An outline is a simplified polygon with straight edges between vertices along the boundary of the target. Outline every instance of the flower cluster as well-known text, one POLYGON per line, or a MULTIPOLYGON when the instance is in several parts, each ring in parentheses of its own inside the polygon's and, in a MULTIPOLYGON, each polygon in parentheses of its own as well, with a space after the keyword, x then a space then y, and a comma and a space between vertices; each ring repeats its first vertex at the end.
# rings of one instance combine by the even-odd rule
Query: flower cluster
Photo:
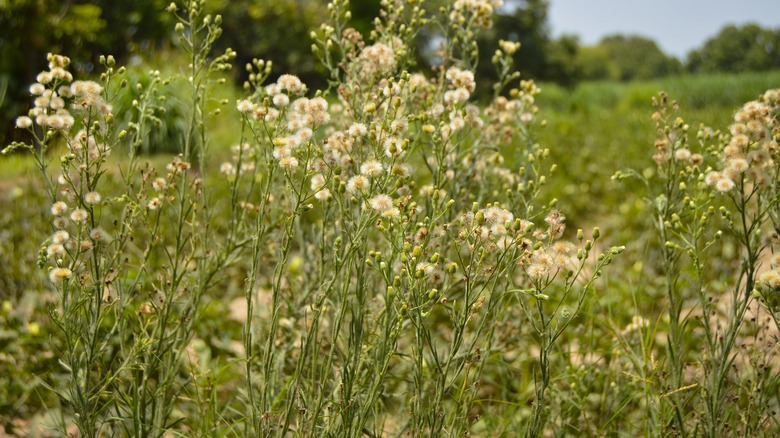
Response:
POLYGON ((492 17, 495 10, 503 7, 503 0, 456 0, 453 5, 449 18, 454 23, 464 24, 472 17, 479 26, 487 28, 492 27, 492 17))
POLYGON ((391 47, 383 43, 376 43, 363 49, 358 57, 361 66, 360 75, 365 79, 371 79, 378 75, 385 76, 391 73, 395 70, 396 66, 395 52, 391 47))
POLYGON ((778 146, 777 141, 773 136, 773 130, 777 130, 777 90, 770 90, 758 101, 752 101, 745 104, 734 116, 734 122, 730 127, 731 139, 723 150, 723 170, 710 172, 706 177, 706 182, 720 192, 730 192, 737 184, 742 185, 749 182, 759 186, 764 186, 772 181, 773 173, 778 157, 778 146))
POLYGON ((37 82, 30 86, 29 92, 35 97, 33 108, 29 116, 22 116, 17 118, 16 123, 17 128, 24 129, 31 129, 34 120, 37 125, 57 131, 66 132, 74 126, 75 120, 67 108, 68 102, 72 102, 72 109, 77 111, 95 108, 105 115, 111 113, 111 106, 104 102, 101 96, 102 88, 100 84, 92 81, 76 81, 69 85, 73 78, 71 73, 66 70, 70 63, 70 59, 60 55, 48 54, 49 70, 38 73, 37 82))
POLYGON ((444 96, 444 103, 448 106, 455 106, 466 101, 470 98, 470 94, 474 91, 476 85, 473 72, 469 71, 465 71, 455 67, 452 67, 446 71, 446 78, 450 85, 451 90, 447 91, 444 96))

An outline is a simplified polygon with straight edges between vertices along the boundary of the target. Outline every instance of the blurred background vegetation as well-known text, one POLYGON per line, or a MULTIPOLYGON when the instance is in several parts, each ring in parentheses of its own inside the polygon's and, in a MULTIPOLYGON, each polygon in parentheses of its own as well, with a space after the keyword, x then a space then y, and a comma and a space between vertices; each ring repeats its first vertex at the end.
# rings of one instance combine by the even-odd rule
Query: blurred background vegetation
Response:
MULTIPOLYGON (((757 25, 727 26, 684 59, 678 59, 663 52, 653 40, 638 35, 614 35, 605 37, 596 45, 583 45, 575 34, 553 38, 548 21, 549 0, 515 0, 506 2, 496 18, 494 27, 480 36, 481 54, 478 76, 487 84, 495 73, 489 59, 499 39, 520 41, 523 47, 516 55, 516 64, 525 77, 572 88, 583 82, 598 80, 620 81, 647 80, 690 73, 753 72, 780 68, 780 29, 766 29, 757 25)), ((60 52, 71 57, 82 74, 91 72, 100 54, 113 54, 123 65, 142 65, 153 57, 168 52, 176 43, 169 13, 165 12, 167 0, 0 0, 0 144, 14 140, 13 121, 28 105, 29 95, 27 88, 44 65, 46 52, 60 52)), ((224 17, 224 36, 218 41, 222 49, 229 47, 238 52, 237 66, 241 66, 257 56, 274 62, 274 75, 289 72, 299 75, 313 90, 324 85, 322 71, 311 53, 309 32, 321 23, 326 2, 319 0, 214 0, 208 3, 210 9, 224 17)), ((366 36, 379 10, 379 0, 352 0, 353 26, 366 36)), ((432 60, 425 57, 433 51, 438 35, 433 30, 422 33, 417 42, 418 58, 423 67, 432 60)), ((447 0, 428 0, 427 9, 435 10, 445 5, 447 0)), ((234 70, 234 79, 239 86, 246 77, 242 67, 234 70)))

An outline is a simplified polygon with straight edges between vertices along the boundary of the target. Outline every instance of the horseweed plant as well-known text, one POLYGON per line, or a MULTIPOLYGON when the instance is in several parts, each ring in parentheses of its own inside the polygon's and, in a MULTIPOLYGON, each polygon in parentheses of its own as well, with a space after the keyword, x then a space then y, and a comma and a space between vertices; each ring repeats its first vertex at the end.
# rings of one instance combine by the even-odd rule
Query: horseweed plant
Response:
POLYGON ((248 65, 247 97, 237 101, 232 115, 240 120, 239 142, 221 164, 208 133, 209 120, 218 115, 209 94, 235 54, 230 51, 211 60, 210 47, 220 34, 220 16, 203 15, 203 0, 191 0, 183 6, 170 5, 189 65, 181 77, 163 78, 158 72, 133 104, 135 118, 124 131, 114 121, 112 103, 119 89, 128 85, 112 57, 104 58, 101 82, 72 81, 67 57, 49 55, 49 67, 31 88, 36 107, 16 124, 35 136, 36 145, 13 144, 34 153, 52 202, 53 232, 40 251, 40 265, 46 267, 59 299, 49 312, 65 341, 58 353, 69 383, 52 389, 63 403, 61 428, 74 421, 83 436, 114 434, 157 437, 169 431, 191 434, 380 436, 384 434, 453 435, 486 428, 479 414, 491 410, 520 420, 527 436, 540 436, 551 418, 546 394, 556 372, 551 357, 605 268, 622 247, 597 252, 598 228, 587 239, 581 229, 570 241, 555 201, 541 203, 542 188, 556 167, 546 162, 550 152, 536 143, 538 86, 526 79, 507 91, 518 75, 510 66, 518 43, 502 42, 493 59, 500 76, 492 101, 483 109, 469 102, 475 89, 476 31, 489 26, 497 1, 452 2, 439 17, 427 14, 420 1, 382 1, 383 11, 367 41, 349 25, 348 2, 336 0, 329 4, 330 23, 313 32, 313 49, 329 73, 330 91, 311 93, 297 77, 283 74, 270 84, 271 64, 258 59, 248 65), (162 172, 139 162, 137 151, 162 117, 158 105, 170 80, 189 83, 191 111, 179 153, 162 172), (221 365, 209 361, 202 341, 207 306, 228 297, 218 294, 235 277, 243 279, 242 342, 231 344, 233 361, 221 365), (440 26, 446 36, 434 74, 411 73, 413 39, 424 25, 440 26), (502 388, 491 378, 507 366, 520 368, 525 357, 505 354, 522 343, 534 344, 533 388, 502 388), (58 171, 49 169, 48 154, 63 151, 58 171), (220 365, 243 378, 221 381, 220 365), (532 410, 518 408, 533 399, 532 410), (130 154, 116 161, 117 151, 130 154))
POLYGON ((664 368, 659 369, 649 350, 641 354, 650 361, 651 375, 639 369, 639 377, 648 381, 648 405, 653 406, 647 428, 650 435, 673 432, 682 435, 720 436, 729 429, 744 437, 766 432, 776 402, 769 393, 777 386, 779 375, 767 365, 777 346, 770 343, 766 348, 760 344, 768 327, 761 321, 762 307, 777 327, 777 309, 774 295, 778 289, 777 258, 778 231, 775 215, 778 208, 778 92, 770 89, 757 101, 746 103, 735 115, 733 124, 724 132, 702 126, 696 134, 696 148, 689 146, 689 126, 677 115, 677 102, 670 103, 663 92, 653 101, 657 111, 653 114, 659 138, 655 143, 657 171, 653 177, 644 177, 635 172, 619 172, 615 177, 637 176, 645 182, 657 234, 662 263, 659 267, 665 276, 666 304, 668 325, 664 368), (735 246, 739 256, 738 265, 714 256, 735 246), (716 285, 730 283, 733 292, 727 294, 716 285), (699 362, 701 366, 690 372, 690 362, 699 362), (752 312, 749 325, 745 316, 752 312), (661 391, 650 390, 657 384, 661 391))

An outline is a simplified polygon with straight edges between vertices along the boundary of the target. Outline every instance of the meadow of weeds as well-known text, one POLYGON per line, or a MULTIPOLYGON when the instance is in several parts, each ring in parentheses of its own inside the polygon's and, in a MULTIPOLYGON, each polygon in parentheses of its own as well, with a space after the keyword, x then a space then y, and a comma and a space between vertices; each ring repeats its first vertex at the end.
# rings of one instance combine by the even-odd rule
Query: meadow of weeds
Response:
POLYGON ((441 11, 426 12, 423 1, 382 0, 383 11, 367 39, 351 28, 347 0, 332 0, 327 23, 312 31, 313 49, 328 73, 328 90, 311 90, 295 76, 283 75, 270 82, 271 65, 259 59, 246 66, 250 78, 239 97, 224 80, 235 54, 210 52, 221 31, 221 17, 203 14, 204 0, 171 3, 187 66, 175 72, 129 70, 104 56, 99 78, 73 78, 68 57, 54 53, 30 90, 35 106, 16 122, 34 141, 8 145, 0 165, 9 170, 1 181, 0 276, 0 416, 3 434, 14 436, 693 436, 776 436, 778 432, 778 311, 780 287, 779 93, 771 87, 780 75, 697 78, 624 87, 597 83, 571 91, 551 87, 550 95, 512 69, 511 58, 520 44, 502 41, 492 59, 500 78, 488 103, 475 101, 476 33, 490 26, 496 0, 457 0, 441 11), (410 46, 423 26, 435 26, 445 35, 440 65, 431 71, 415 71, 410 46))

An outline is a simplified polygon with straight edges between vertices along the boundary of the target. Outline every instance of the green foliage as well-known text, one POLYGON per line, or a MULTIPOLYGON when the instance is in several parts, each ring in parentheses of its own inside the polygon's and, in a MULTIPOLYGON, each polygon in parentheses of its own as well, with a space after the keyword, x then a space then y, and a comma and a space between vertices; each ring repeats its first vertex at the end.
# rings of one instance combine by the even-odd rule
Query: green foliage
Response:
MULTIPOLYGON (((628 36, 622 35, 614 35, 603 38, 599 44, 609 57, 611 66, 606 70, 617 73, 615 77, 595 77, 590 79, 615 79, 623 81, 636 80, 645 80, 678 73, 681 71, 681 65, 679 61, 664 54, 653 40, 639 36, 633 35, 628 36)), ((583 66, 583 68, 593 71, 599 69, 583 66)))
POLYGON ((490 62, 494 49, 500 40, 512 41, 521 43, 521 50, 514 54, 514 64, 528 77, 540 80, 548 79, 546 75, 550 69, 546 51, 551 42, 550 32, 547 22, 549 4, 548 0, 530 0, 520 3, 513 3, 509 12, 500 12, 495 15, 493 27, 482 32, 479 36, 478 41, 480 48, 479 62, 477 68, 477 76, 488 82, 494 81, 497 76, 490 62))
POLYGON ((715 36, 706 41, 701 48, 690 53, 688 57, 687 67, 690 71, 707 73, 718 72, 738 72, 761 71, 780 68, 780 29, 767 29, 755 24, 749 24, 742 26, 729 25, 725 27, 715 36))
MULTIPOLYGON (((284 73, 295 74, 314 86, 322 84, 323 69, 319 68, 316 58, 311 54, 312 40, 309 33, 318 26, 324 11, 324 4, 318 1, 306 0, 301 1, 279 0, 217 0, 208 3, 208 11, 222 14, 225 25, 222 38, 217 43, 220 50, 231 48, 239 54, 237 65, 244 66, 255 58, 260 57, 273 63, 273 73, 277 76, 284 73)), ((235 71, 240 84, 248 78, 248 72, 240 67, 235 71)))

